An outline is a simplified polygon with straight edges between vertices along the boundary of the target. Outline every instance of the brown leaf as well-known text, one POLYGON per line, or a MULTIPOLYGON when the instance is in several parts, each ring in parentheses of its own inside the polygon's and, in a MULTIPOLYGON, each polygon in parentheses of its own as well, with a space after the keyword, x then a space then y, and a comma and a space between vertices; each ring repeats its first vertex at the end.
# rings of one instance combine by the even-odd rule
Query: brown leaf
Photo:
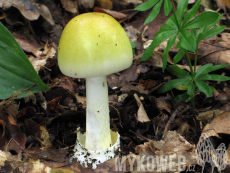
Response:
POLYGON ((112 10, 105 9, 96 7, 94 8, 94 12, 100 12, 105 13, 110 15, 114 18, 118 20, 120 20, 125 18, 128 16, 126 14, 112 10))
POLYGON ((40 15, 40 14, 47 19, 48 22, 52 25, 54 25, 54 22, 51 15, 49 10, 46 6, 41 4, 35 3, 33 1, 29 0, 0 0, 0 7, 3 8, 9 8, 12 6, 18 9, 24 17, 30 20, 37 20, 40 15))
POLYGON ((31 159, 30 160, 29 162, 25 162, 19 159, 18 155, 11 155, 11 153, 9 152, 1 151, 0 149, 1 170, 1 172, 12 172, 29 173, 49 173, 51 172, 51 168, 46 165, 45 164, 40 162, 39 160, 35 160, 31 159))
POLYGON ((58 97, 53 100, 48 102, 47 107, 46 111, 47 109, 47 114, 57 113, 56 114, 64 113, 66 110, 61 106, 59 104, 61 97, 58 97))
POLYGON ((169 101, 169 98, 167 97, 160 97, 158 98, 154 98, 157 100, 155 101, 157 108, 158 106, 159 110, 165 110, 169 113, 171 113, 171 110, 172 106, 169 101))
POLYGON ((157 85, 158 81, 150 79, 144 80, 140 79, 139 82, 139 84, 145 88, 145 90, 149 90, 153 88, 157 85))
POLYGON ((161 67, 159 68, 163 67, 163 53, 155 51, 153 51, 153 52, 148 60, 143 63, 145 63, 154 67, 161 67))
POLYGON ((5 130, 5 136, 0 140, 2 140, 9 143, 5 146, 0 146, 2 150, 6 149, 7 150, 13 150, 19 153, 22 151, 22 148, 25 148, 26 141, 26 137, 25 134, 22 133, 20 128, 18 126, 15 119, 12 115, 2 112, 0 112, 0 119, 6 123, 5 130))
POLYGON ((13 35, 16 40, 20 45, 24 51, 33 53, 35 56, 39 55, 41 51, 39 50, 43 48, 43 46, 39 44, 38 44, 35 38, 31 36, 29 36, 29 32, 30 32, 28 28, 28 27, 24 26, 26 27, 21 28, 23 29, 17 32, 12 32, 13 35))
POLYGON ((79 95, 77 92, 75 95, 77 100, 79 100, 77 101, 81 103, 83 108, 86 108, 86 97, 84 96, 79 96, 79 95))
POLYGON ((127 69, 122 72, 121 71, 121 75, 114 74, 110 75, 107 76, 107 79, 109 87, 113 89, 117 88, 124 85, 126 83, 131 81, 135 81, 138 77, 140 73, 145 73, 149 70, 148 69, 145 65, 137 65, 133 64, 130 68, 127 69))
POLYGON ((95 4, 96 2, 98 5, 97 4, 98 7, 111 10, 113 7, 113 2, 112 4, 111 0, 96 0, 95 4))
POLYGON ((77 13, 78 11, 78 3, 77 5, 78 1, 68 0, 61 0, 61 2, 63 6, 63 9, 64 7, 66 11, 67 10, 69 12, 73 13, 77 13))
MULTIPOLYGON (((168 131, 165 136, 163 140, 159 141, 152 141, 152 140, 136 147, 135 150, 138 154, 138 156, 153 156, 152 158, 164 157, 165 161, 164 163, 157 163, 157 168, 150 172, 158 172, 157 169, 164 170, 170 170, 170 167, 174 169, 178 170, 178 166, 183 167, 198 163, 197 162, 198 157, 195 146, 186 141, 184 138, 174 131, 168 131), (184 157, 186 161, 182 163, 184 164, 178 162, 178 157, 184 157), (169 159, 171 156, 172 158, 171 162, 174 162, 171 166, 169 159)), ((142 165, 143 170, 148 170, 149 166, 150 168, 148 157, 146 157, 143 161, 141 167, 142 165)))
POLYGON ((208 130, 213 130, 217 133, 219 133, 230 134, 230 112, 225 112, 223 113, 218 115, 209 123, 211 124, 209 124, 204 127, 203 132, 207 131, 208 130))
POLYGON ((48 59, 52 59, 55 56, 56 52, 54 48, 52 46, 48 45, 48 42, 47 42, 44 47, 44 50, 42 51, 37 51, 36 54, 37 58, 36 58, 33 56, 29 56, 29 59, 37 73, 38 73, 41 67, 44 67, 48 59))
POLYGON ((137 84, 139 85, 134 86, 129 83, 126 83, 122 86, 121 91, 125 92, 136 91, 142 94, 147 94, 150 92, 148 90, 144 90, 146 89, 141 85, 137 84))
POLYGON ((55 78, 52 82, 52 86, 60 86, 64 88, 69 90, 69 91, 74 93, 76 92, 78 88, 76 83, 74 82, 73 81, 70 77, 64 76, 59 77, 61 78, 55 78))
POLYGON ((150 120, 143 106, 143 105, 140 100, 137 94, 135 92, 134 96, 136 100, 137 104, 139 108, 137 113, 137 117, 138 121, 142 122, 142 123, 146 122, 150 122, 150 120))
POLYGON ((26 119, 25 122, 25 127, 28 133, 36 137, 38 137, 38 139, 42 146, 46 148, 51 147, 52 145, 49 138, 49 134, 47 130, 45 129, 46 128, 29 119, 26 119))
MULTIPOLYGON (((57 149, 52 147, 50 148, 44 148, 32 147, 34 148, 26 149, 27 154, 28 153, 34 157, 45 161, 51 161, 50 164, 51 165, 51 162, 55 162, 58 163, 55 167, 59 167, 57 165, 62 163, 66 164, 65 165, 69 163, 68 161, 68 157, 67 156, 68 152, 64 149, 57 149)), ((53 165, 49 167, 54 167, 53 165)), ((25 152, 25 157, 26 155, 26 153, 25 152)))
MULTIPOLYGON (((203 64, 212 63, 216 65, 222 64, 226 64, 230 63, 230 57, 229 59, 230 51, 230 50, 221 50, 223 51, 219 51, 211 53, 206 56, 203 57, 199 59, 199 61, 203 66, 203 64)), ((230 70, 230 66, 228 66, 223 69, 230 70)))
POLYGON ((40 4, 36 3, 36 5, 41 16, 48 21, 51 25, 55 25, 55 23, 50 12, 49 8, 43 4, 40 4))
MULTIPOLYGON (((78 0, 80 6, 82 6, 87 9, 88 9, 91 8, 89 9, 93 8, 95 1, 96 0, 78 0)), ((63 0, 63 1, 64 1, 65 0, 63 0)))
MULTIPOLYGON (((221 35, 221 39, 220 41, 214 40, 214 44, 213 42, 212 44, 209 37, 209 40, 205 39, 202 43, 199 43, 203 45, 201 47, 200 45, 200 50, 199 54, 203 57, 197 60, 203 65, 203 64, 212 63, 216 65, 221 64, 226 64, 230 62, 229 60, 230 46, 230 34, 228 33, 222 33, 221 35)), ((224 68, 230 71, 230 66, 228 66, 224 68)))
POLYGON ((222 10, 226 11, 226 5, 230 10, 230 1, 228 0, 216 0, 217 4, 218 7, 224 9, 222 10))
POLYGON ((25 108, 24 108, 21 110, 19 112, 16 116, 16 118, 22 120, 20 119, 31 118, 36 114, 36 111, 34 107, 27 107, 25 108))
MULTIPOLYGON (((3 137, 5 134, 5 128, 6 124, 5 121, 4 121, 0 119, 0 123, 2 126, 2 130, 1 135, 2 133, 1 137, 3 137)), ((1 145, 0 147, 1 149, 1 145)))
POLYGON ((215 117, 224 112, 220 110, 213 110, 204 112, 198 114, 197 119, 200 120, 205 123, 210 123, 213 119, 215 117))
POLYGON ((62 87, 56 86, 55 86, 50 89, 50 90, 45 93, 45 97, 47 101, 50 101, 56 98, 61 96, 61 99, 59 104, 62 105, 66 106, 71 107, 74 105, 76 108, 76 98, 74 94, 72 93, 74 92, 69 91, 69 90, 62 87))
POLYGON ((137 29, 131 26, 125 26, 124 28, 126 32, 127 35, 131 41, 136 42, 137 41, 137 37, 140 33, 137 29))

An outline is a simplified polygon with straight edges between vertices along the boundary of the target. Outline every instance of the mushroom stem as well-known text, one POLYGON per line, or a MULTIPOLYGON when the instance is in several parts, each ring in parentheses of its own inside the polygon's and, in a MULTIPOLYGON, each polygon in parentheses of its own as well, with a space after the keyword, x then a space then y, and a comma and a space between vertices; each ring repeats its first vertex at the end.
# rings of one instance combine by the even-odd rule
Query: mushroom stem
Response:
POLYGON ((86 117, 86 135, 85 148, 93 151, 105 149, 111 147, 112 144, 111 139, 110 128, 110 124, 108 94, 108 88, 106 76, 104 76, 100 77, 86 78, 86 100, 87 104, 86 117))

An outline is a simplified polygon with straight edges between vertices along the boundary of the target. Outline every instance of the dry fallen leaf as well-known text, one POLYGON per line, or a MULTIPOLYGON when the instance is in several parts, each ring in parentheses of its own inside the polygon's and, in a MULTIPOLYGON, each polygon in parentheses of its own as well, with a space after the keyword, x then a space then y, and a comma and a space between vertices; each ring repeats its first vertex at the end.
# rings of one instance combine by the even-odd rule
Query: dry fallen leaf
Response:
POLYGON ((64 9, 72 13, 77 13, 78 11, 78 3, 77 5, 78 1, 68 0, 61 0, 61 2, 63 6, 63 8, 66 8, 64 9))
POLYGON ((43 163, 42 163, 38 160, 33 160, 31 159, 27 162, 25 162, 19 159, 20 158, 16 155, 11 155, 11 153, 9 152, 1 151, 0 149, 0 160, 1 172, 12 172, 29 173, 49 173, 51 172, 51 168, 47 166, 43 163))
POLYGON ((209 130, 213 130, 217 133, 219 133, 230 134, 230 112, 225 112, 223 113, 222 113, 216 116, 210 123, 211 124, 207 124, 204 128, 202 132, 208 131, 209 130))
MULTIPOLYGON (((137 154, 138 152, 138 156, 146 156, 146 157, 142 159, 141 164, 142 171, 145 171, 152 167, 151 163, 155 162, 155 169, 151 170, 151 172, 162 172, 160 171, 167 172, 174 172, 180 168, 181 169, 197 163, 198 156, 196 151, 196 147, 188 142, 180 135, 174 131, 168 131, 165 136, 163 140, 157 141, 152 141, 152 140, 136 147, 135 150, 137 154), (160 162, 156 162, 157 158, 164 158, 164 161, 160 162), (152 159, 153 157, 153 160, 149 160, 151 155, 152 159), (183 158, 182 161, 177 158, 183 158)), ((134 172, 138 171, 138 167, 137 166, 134 172)))
POLYGON ((220 110, 213 110, 204 112, 198 114, 197 119, 200 120, 205 123, 210 123, 214 117, 218 116, 220 114, 224 112, 220 110))
POLYGON ((107 76, 108 86, 113 89, 115 89, 119 87, 124 86, 126 84, 131 84, 128 82, 133 81, 135 81, 138 77, 140 73, 146 73, 149 69, 144 65, 137 65, 133 64, 131 67, 121 72, 120 75, 116 74, 112 74, 107 76))
POLYGON ((125 26, 124 28, 126 32, 127 35, 131 41, 136 42, 137 40, 137 38, 140 33, 137 29, 132 26, 125 26))
MULTIPOLYGON (((215 117, 210 123, 205 126, 202 132, 200 139, 198 143, 198 146, 205 142, 202 141, 210 141, 208 138, 214 136, 220 138, 218 134, 218 133, 223 134, 230 134, 230 112, 226 111, 226 112, 220 114, 216 116, 215 117)), ((211 146, 211 150, 212 151, 208 152, 212 154, 208 157, 212 157, 212 161, 214 165, 219 169, 217 170, 222 170, 226 167, 226 164, 230 165, 230 161, 229 152, 226 152, 229 154, 225 155, 224 152, 227 150, 222 148, 226 147, 225 146, 224 143, 220 144, 220 146, 215 149, 214 148, 211 142, 208 144, 203 145, 207 148, 208 147, 210 148, 211 146), (221 153, 218 153, 223 151, 221 155, 221 153), (220 155, 218 157, 217 153, 218 154, 220 155), (221 162, 221 164, 218 163, 221 162), (221 158, 222 160, 219 159, 221 158)))
POLYGON ((29 59, 36 71, 38 73, 41 67, 44 67, 47 61, 47 59, 52 58, 54 57, 56 53, 55 49, 46 43, 44 47, 44 50, 42 51, 38 51, 36 55, 37 58, 36 58, 33 56, 29 56, 29 59))
POLYGON ((146 122, 150 122, 150 120, 143 106, 143 105, 140 100, 137 94, 135 92, 134 96, 136 100, 137 104, 139 108, 137 113, 137 117, 138 121, 142 122, 142 123, 146 122))
MULTIPOLYGON (((88 9, 91 8, 89 9, 93 8, 95 1, 96 0, 78 0, 79 5, 84 7, 84 8, 88 9)), ((64 1, 66 0, 62 0, 64 1)))
POLYGON ((17 152, 17 153, 21 153, 22 149, 26 148, 25 147, 26 141, 26 137, 24 133, 23 134, 20 128, 17 124, 15 117, 10 114, 4 113, 5 112, 0 112, 0 119, 4 121, 6 125, 5 128, 6 133, 5 134, 1 139, 1 145, 0 148, 2 150, 13 150, 17 152), (3 142, 4 140, 4 143, 2 143, 3 142))
POLYGON ((33 121, 29 119, 26 119, 25 122, 25 127, 28 132, 29 133, 34 136, 38 138, 37 139, 41 144, 43 147, 47 148, 52 146, 52 143, 50 142, 49 135, 48 131, 44 127, 33 121))
POLYGON ((94 12, 100 12, 105 13, 110 15, 114 18, 118 20, 120 20, 125 18, 128 16, 126 14, 112 10, 106 9, 95 7, 94 10, 94 12))
POLYGON ((77 101, 81 103, 83 108, 86 108, 86 97, 84 96, 79 96, 78 92, 77 94, 76 92, 75 94, 77 101))
POLYGON ((5 128, 6 124, 5 121, 4 121, 0 119, 0 123, 2 127, 2 131, 1 138, 5 135, 5 128))
POLYGON ((24 17, 30 20, 37 20, 41 14, 51 25, 53 25, 55 24, 53 20, 52 16, 49 10, 45 5, 32 2, 31 0, 0 0, 0 8, 3 8, 7 9, 11 7, 12 6, 18 9, 24 17))
POLYGON ((228 0, 216 0, 217 4, 218 7, 221 8, 226 12, 226 5, 230 10, 230 1, 228 0))
POLYGON ((96 0, 96 2, 94 3, 96 3, 98 7, 111 10, 113 8, 113 4, 111 0, 96 0))

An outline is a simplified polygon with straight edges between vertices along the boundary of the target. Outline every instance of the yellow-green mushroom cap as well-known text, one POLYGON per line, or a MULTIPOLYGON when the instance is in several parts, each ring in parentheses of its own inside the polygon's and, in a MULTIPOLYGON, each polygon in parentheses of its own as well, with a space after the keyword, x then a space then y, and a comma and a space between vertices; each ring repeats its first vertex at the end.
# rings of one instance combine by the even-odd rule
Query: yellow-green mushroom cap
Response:
POLYGON ((76 78, 81 78, 96 77, 103 76, 126 69, 131 66, 133 58, 132 48, 129 39, 121 25, 112 17, 106 14, 102 13, 95 13, 87 13, 79 15, 75 17, 68 23, 64 29, 60 39, 58 51, 58 64, 61 71, 64 75, 76 78))

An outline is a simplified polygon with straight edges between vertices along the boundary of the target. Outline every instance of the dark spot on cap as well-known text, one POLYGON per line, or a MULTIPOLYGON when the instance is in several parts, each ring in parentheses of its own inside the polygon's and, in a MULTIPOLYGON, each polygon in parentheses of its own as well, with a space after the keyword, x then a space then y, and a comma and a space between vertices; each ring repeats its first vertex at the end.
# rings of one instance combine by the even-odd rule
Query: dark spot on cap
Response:
POLYGON ((115 44, 116 46, 118 45, 116 44, 115 44))
POLYGON ((99 36, 100 38, 100 35, 99 36))
POLYGON ((75 75, 76 76, 77 76, 76 72, 75 75))
POLYGON ((98 46, 98 43, 97 44, 98 46))
POLYGON ((96 111, 99 113, 101 111, 96 111))

